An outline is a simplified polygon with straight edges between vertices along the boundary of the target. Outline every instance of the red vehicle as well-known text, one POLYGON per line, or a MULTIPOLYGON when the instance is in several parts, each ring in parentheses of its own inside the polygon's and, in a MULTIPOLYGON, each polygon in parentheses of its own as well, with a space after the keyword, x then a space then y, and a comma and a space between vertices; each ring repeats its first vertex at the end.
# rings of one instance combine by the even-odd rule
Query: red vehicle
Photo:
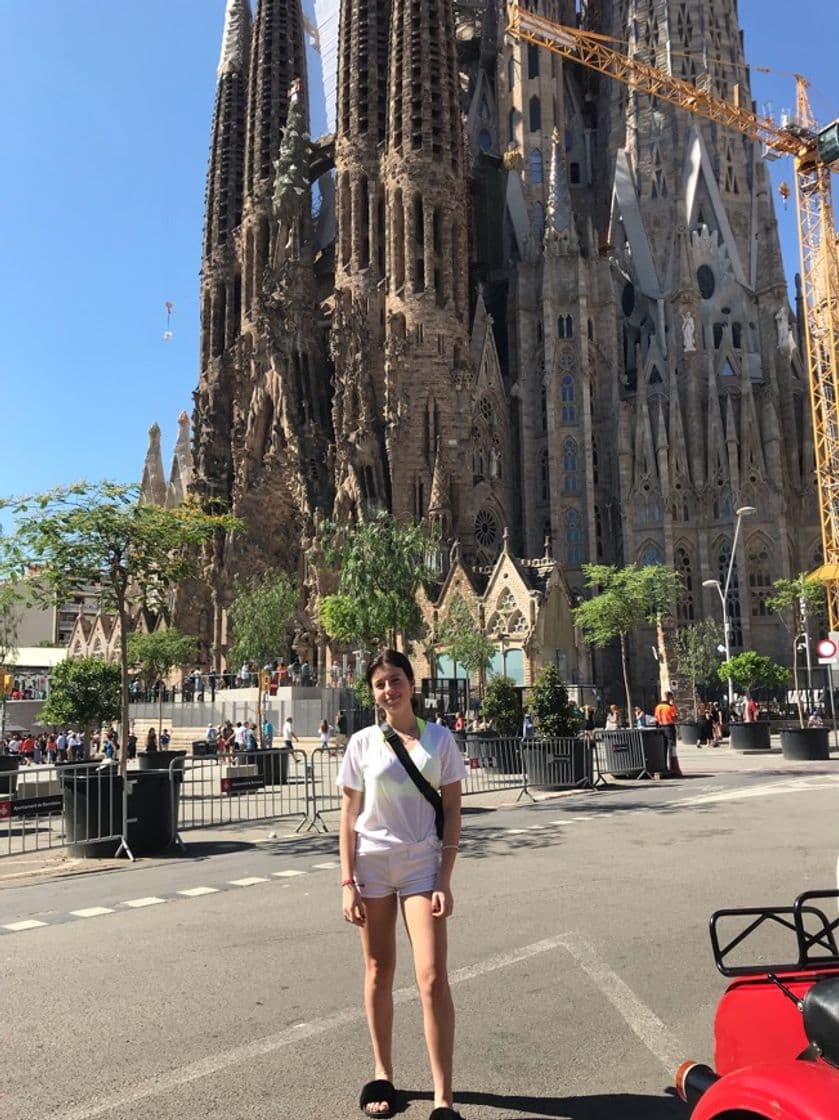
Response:
POLYGON ((682 1099, 692 1105, 691 1120, 837 1120, 839 1116, 839 947, 836 940, 839 918, 829 919, 826 908, 836 913, 839 890, 804 892, 791 907, 719 910, 711 919, 710 931, 715 961, 722 975, 733 979, 719 1003, 715 1020, 715 1067, 685 1062, 676 1075, 676 1087, 682 1099), (767 950, 782 935, 791 961, 777 964, 766 963, 767 950), (743 962, 743 952, 765 959, 759 963, 743 962))

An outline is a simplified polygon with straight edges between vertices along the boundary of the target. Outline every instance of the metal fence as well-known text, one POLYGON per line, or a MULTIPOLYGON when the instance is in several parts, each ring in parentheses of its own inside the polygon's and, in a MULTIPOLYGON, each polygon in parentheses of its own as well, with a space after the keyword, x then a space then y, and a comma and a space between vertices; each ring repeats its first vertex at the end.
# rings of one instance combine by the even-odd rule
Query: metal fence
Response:
POLYGON ((652 774, 648 768, 644 742, 644 732, 638 729, 621 729, 617 730, 599 730, 595 732, 594 747, 596 775, 595 786, 608 784, 606 776, 634 779, 651 778, 652 774))
MULTIPOLYGON (((297 818, 297 830, 329 827, 325 815, 339 811, 341 797, 337 779, 342 752, 337 746, 311 751, 278 749, 220 755, 212 753, 176 757, 166 770, 141 771, 129 769, 124 783, 115 764, 92 763, 26 766, 17 771, 0 771, 0 856, 67 846, 112 845, 112 854, 142 852, 138 817, 145 813, 165 814, 157 833, 164 847, 173 841, 182 845, 181 832, 234 823, 297 818)), ((530 795, 531 788, 584 788, 593 785, 592 747, 583 739, 522 740, 518 738, 470 738, 460 742, 468 774, 462 786, 464 796, 519 789, 519 798, 530 795)), ((598 760, 598 779, 609 763, 598 760)), ((621 770, 631 765, 622 759, 621 770)), ((620 748, 611 743, 613 755, 620 748)))
POLYGON ((312 819, 312 800, 309 768, 305 752, 297 750, 273 749, 202 757, 187 756, 183 761, 183 775, 178 816, 178 830, 183 831, 238 822, 300 817, 298 831, 312 819))
POLYGON ((25 767, 19 770, 0 770, 0 856, 65 847, 68 843, 87 844, 95 842, 111 843, 114 855, 124 845, 127 791, 115 765, 94 762, 25 767), (68 805, 74 806, 69 814, 64 811, 68 805))

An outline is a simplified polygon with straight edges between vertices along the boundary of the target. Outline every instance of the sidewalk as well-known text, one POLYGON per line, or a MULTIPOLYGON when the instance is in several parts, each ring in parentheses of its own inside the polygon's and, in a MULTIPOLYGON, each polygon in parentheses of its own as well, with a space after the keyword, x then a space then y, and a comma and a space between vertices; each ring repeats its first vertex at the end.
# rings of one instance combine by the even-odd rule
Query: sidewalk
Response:
MULTIPOLYGON (((830 761, 812 762, 787 761, 783 757, 778 736, 772 736, 772 748, 767 752, 740 752, 732 750, 727 743, 717 748, 677 745, 679 762, 685 778, 712 777, 729 774, 808 775, 834 772, 839 776, 839 752, 833 752, 830 761)), ((28 882, 132 867, 130 861, 123 859, 85 859, 74 857, 64 847, 30 852, 0 858, 0 887, 24 885, 28 882)), ((182 836, 188 850, 182 858, 189 858, 189 846, 201 844, 204 853, 215 844, 221 849, 228 843, 257 844, 280 839, 292 841, 298 836, 310 836, 311 832, 296 832, 300 817, 230 824, 185 831, 182 836)), ((468 812, 487 811, 531 804, 527 797, 519 799, 519 789, 504 789, 466 796, 463 808, 468 812)), ((534 789, 532 793, 533 801, 541 801, 590 795, 590 790, 565 790, 551 791, 534 789)), ((327 817, 328 835, 337 836, 338 814, 331 811, 327 817)), ((173 857, 144 857, 140 862, 144 865, 173 857)), ((617 785, 634 784, 610 778, 610 782, 617 785)))

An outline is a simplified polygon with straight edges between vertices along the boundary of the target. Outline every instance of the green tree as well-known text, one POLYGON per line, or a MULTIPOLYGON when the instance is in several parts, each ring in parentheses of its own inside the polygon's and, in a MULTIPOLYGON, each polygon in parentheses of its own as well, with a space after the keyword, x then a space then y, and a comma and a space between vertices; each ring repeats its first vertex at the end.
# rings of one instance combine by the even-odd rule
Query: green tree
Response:
POLYGON ((713 619, 706 619, 699 623, 683 627, 678 630, 675 637, 676 665, 677 672, 690 680, 693 698, 694 720, 699 720, 699 698, 697 685, 701 682, 708 683, 716 673, 719 661, 718 646, 723 639, 722 628, 713 619))
POLYGON ((458 663, 463 666, 467 674, 467 693, 472 674, 477 673, 479 678, 479 691, 483 691, 486 672, 490 665, 496 647, 483 631, 478 617, 464 597, 459 594, 454 596, 439 627, 437 635, 437 645, 447 652, 453 663, 456 676, 458 663))
POLYGON ((0 740, 5 736, 6 710, 7 693, 11 690, 7 687, 7 677, 10 681, 17 658, 17 646, 20 618, 19 606, 12 588, 3 585, 0 589, 0 740))
MULTIPOLYGON (((103 723, 111 723, 121 715, 121 673, 119 664, 90 657, 63 660, 52 670, 49 695, 41 711, 40 722, 68 728, 74 727, 84 731, 84 756, 88 757, 91 732, 100 728, 103 723)), ((127 756, 127 732, 121 740, 121 757, 127 756)))
POLYGON ((335 640, 357 646, 368 652, 388 644, 395 645, 400 634, 406 642, 418 636, 422 629, 422 617, 415 596, 420 585, 434 579, 427 560, 435 544, 431 530, 422 523, 402 523, 386 512, 381 512, 372 520, 340 527, 328 524, 321 527, 324 560, 338 572, 338 588, 335 594, 325 596, 319 603, 319 618, 326 633, 335 640))
POLYGON ((513 679, 505 676, 496 676, 491 679, 486 686, 481 708, 482 716, 503 736, 519 735, 522 723, 522 715, 520 694, 513 679))
MULTIPOLYGON (((242 527, 241 521, 224 513, 209 513, 191 500, 171 509, 139 503, 139 486, 104 482, 94 483, 80 482, 45 493, 1 500, 0 507, 11 509, 19 524, 13 535, 0 538, 0 582, 23 582, 30 600, 48 605, 65 599, 80 587, 99 586, 103 607, 116 613, 119 626, 122 715, 121 740, 125 745, 129 731, 128 691, 129 679, 128 639, 130 606, 134 597, 152 610, 165 610, 173 587, 198 571, 202 546, 218 535, 232 534, 242 527)), ((127 751, 121 751, 121 772, 125 772, 127 751)))
POLYGON ((794 683, 800 726, 804 727, 805 720, 799 683, 799 638, 803 635, 809 645, 809 625, 811 620, 818 620, 824 616, 826 607, 825 587, 823 583, 809 580, 806 573, 800 573, 794 580, 780 579, 773 583, 774 594, 765 600, 767 605, 780 618, 792 642, 792 659, 794 683))
POLYGON ((262 735, 262 667, 284 650, 299 601, 299 591, 285 571, 267 571, 260 576, 239 584, 228 611, 228 623, 233 636, 233 643, 228 654, 228 662, 238 665, 251 660, 258 669, 258 693, 257 704, 260 739, 262 735))
POLYGON ((749 696, 754 688, 776 688, 788 683, 789 671, 768 657, 752 651, 744 651, 720 665, 717 671, 721 680, 727 682, 730 678, 735 688, 749 696))
POLYGON ((674 571, 658 564, 639 566, 631 564, 621 569, 607 565, 583 565, 587 588, 594 593, 593 597, 580 604, 574 612, 575 623, 582 631, 587 640, 596 647, 603 648, 618 638, 620 645, 621 662, 628 716, 633 712, 628 661, 627 637, 633 630, 646 624, 655 624, 659 633, 661 618, 671 611, 683 592, 681 580, 674 571))
MULTIPOLYGON (((129 665, 139 669, 143 677, 147 691, 158 680, 162 683, 175 666, 183 665, 195 655, 198 643, 194 637, 183 634, 175 628, 170 628, 147 633, 135 632, 129 635, 128 649, 129 665)), ((159 715, 158 738, 162 730, 163 687, 159 689, 159 715)))
POLYGON ((569 737, 575 735, 579 729, 579 722, 574 705, 569 699, 567 689, 556 666, 548 664, 540 670, 528 696, 528 707, 534 717, 540 733, 546 737, 569 737))

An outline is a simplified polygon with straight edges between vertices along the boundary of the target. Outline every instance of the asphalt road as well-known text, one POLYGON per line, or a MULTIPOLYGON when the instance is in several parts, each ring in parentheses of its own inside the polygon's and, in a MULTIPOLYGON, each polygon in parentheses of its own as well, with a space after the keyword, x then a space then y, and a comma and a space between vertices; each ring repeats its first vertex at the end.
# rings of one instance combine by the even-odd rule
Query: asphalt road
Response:
MULTIPOLYGON (((805 775, 738 774, 607 790, 507 810, 465 813, 464 850, 456 874, 450 960, 458 1018, 456 1097, 465 1120, 663 1120, 688 1114, 667 1092, 675 1066, 685 1057, 713 1060, 712 1016, 724 982, 713 967, 706 922, 715 907, 789 903, 802 889, 836 887, 836 800, 839 778, 813 770, 805 775)), ((356 1116, 358 1087, 372 1075, 366 1029, 360 1009, 361 962, 356 933, 341 920, 335 834, 253 844, 254 828, 209 846, 191 841, 188 856, 0 890, 3 1061, 0 1107, 4 1120, 139 1120, 143 1118, 284 1120, 356 1116)), ((404 935, 397 981, 396 1075, 410 1098, 405 1120, 426 1117, 432 1107, 419 1012, 404 935)))

